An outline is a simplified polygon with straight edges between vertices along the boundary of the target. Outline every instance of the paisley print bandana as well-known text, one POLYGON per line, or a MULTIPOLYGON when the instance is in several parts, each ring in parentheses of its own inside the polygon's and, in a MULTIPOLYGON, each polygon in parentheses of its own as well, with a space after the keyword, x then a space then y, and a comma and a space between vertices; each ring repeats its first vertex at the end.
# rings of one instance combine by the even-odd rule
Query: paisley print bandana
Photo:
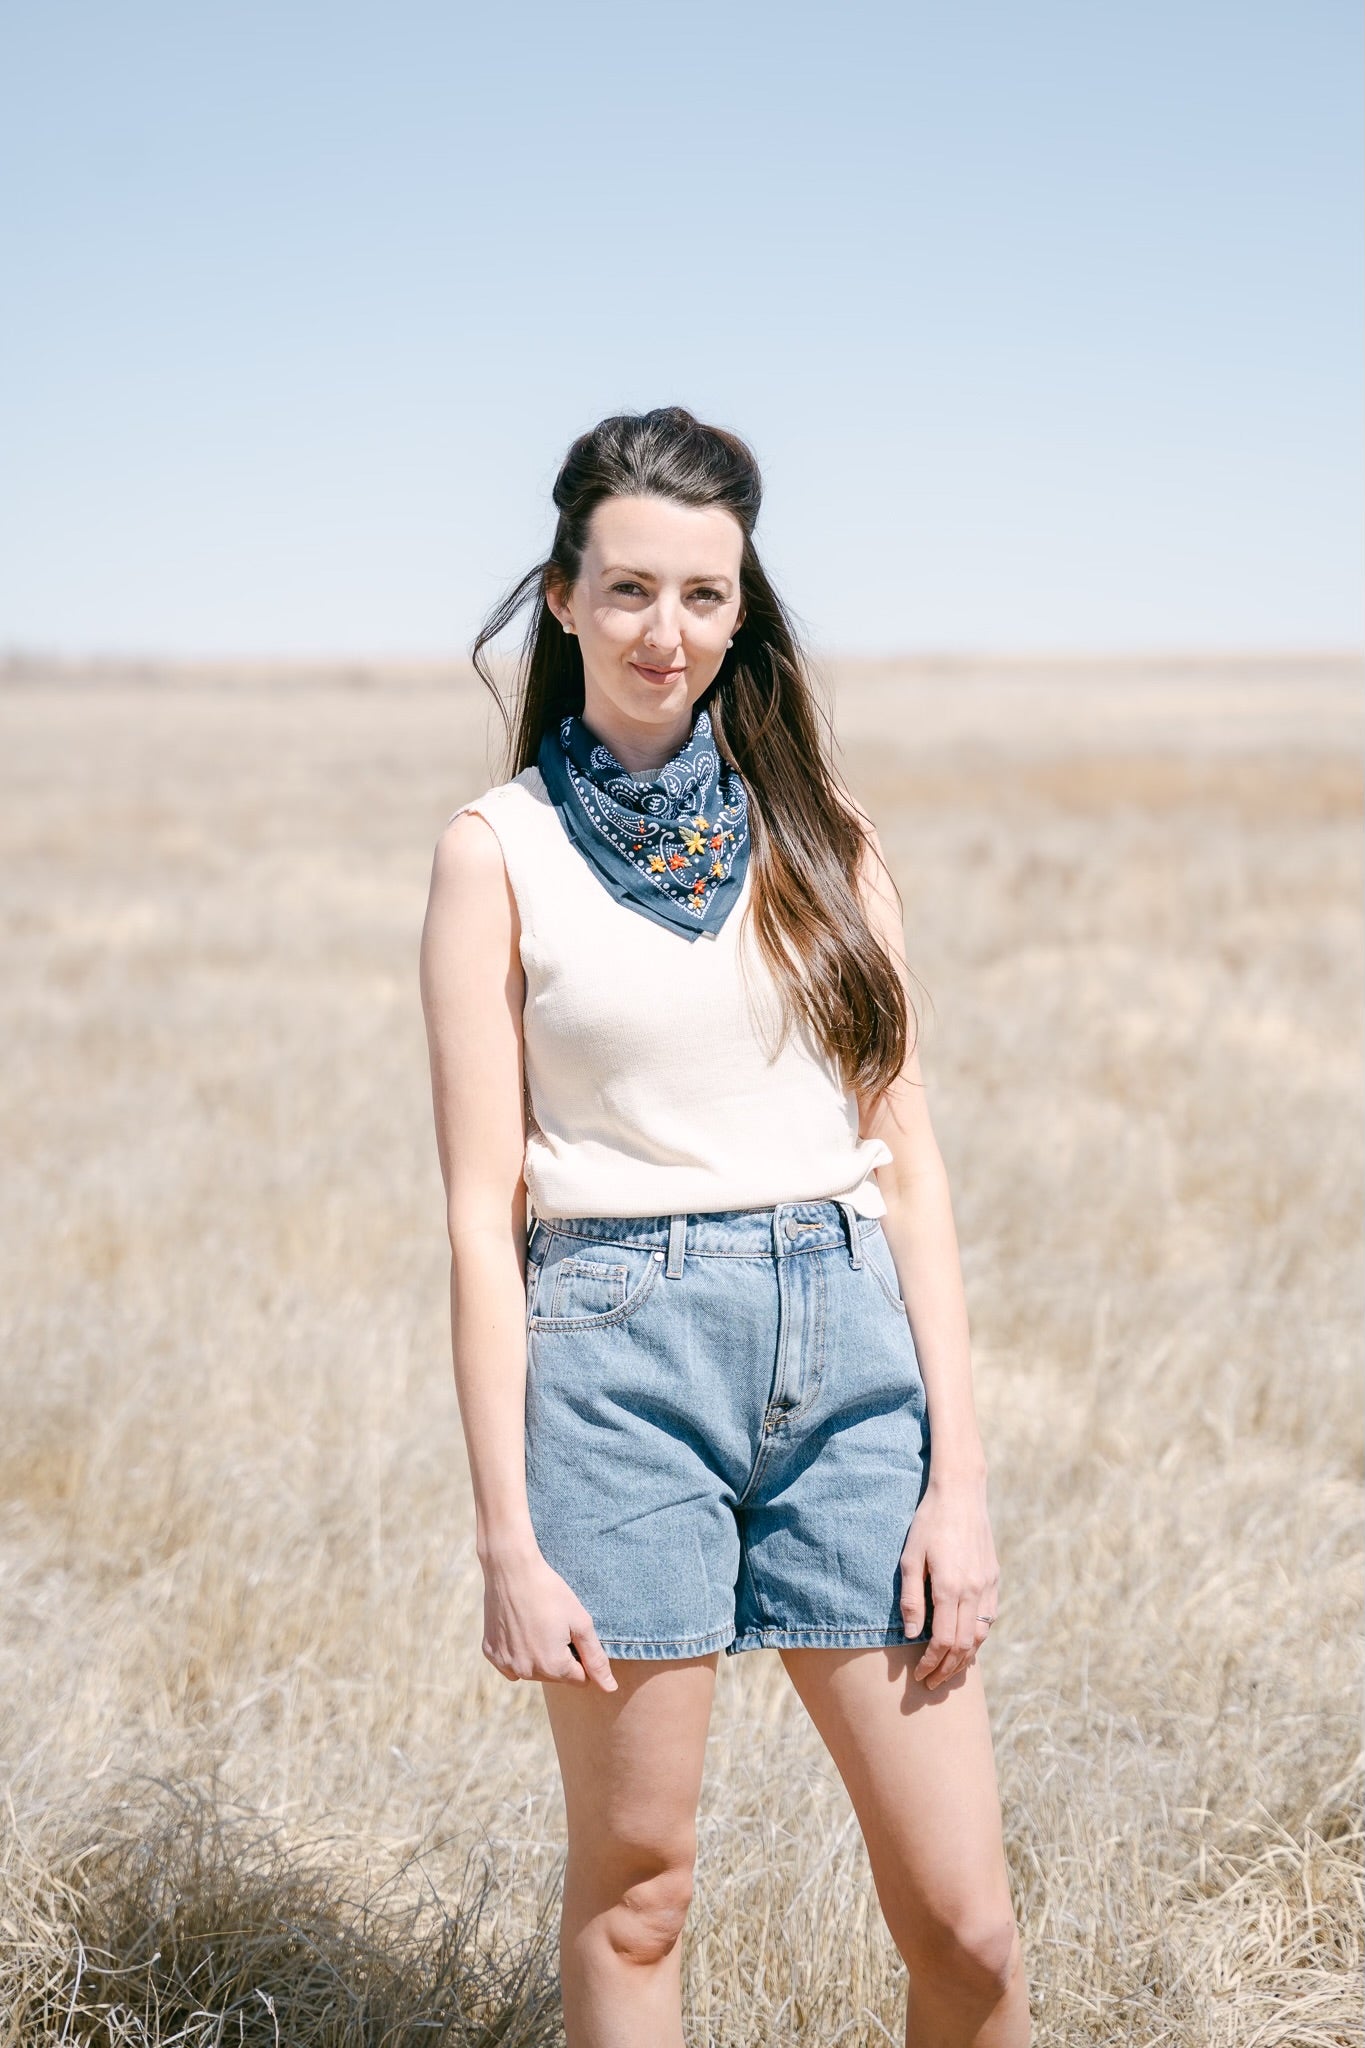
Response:
POLYGON ((571 714, 543 734, 536 763, 567 832, 607 888, 631 909, 691 939, 715 936, 742 893, 750 846, 747 791, 738 770, 721 764, 708 711, 700 710, 684 747, 649 778, 637 781, 577 715, 571 714))

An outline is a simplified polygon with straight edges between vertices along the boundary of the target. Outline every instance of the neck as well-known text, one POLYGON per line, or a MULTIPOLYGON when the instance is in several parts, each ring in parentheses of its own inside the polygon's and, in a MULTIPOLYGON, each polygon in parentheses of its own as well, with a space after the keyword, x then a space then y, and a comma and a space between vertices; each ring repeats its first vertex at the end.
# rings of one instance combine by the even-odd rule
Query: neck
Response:
POLYGON ((664 724, 631 719, 612 706, 593 705, 582 713, 582 722, 594 736, 605 744, 627 772, 637 779, 650 778, 679 752, 690 737, 695 721, 695 705, 686 705, 680 715, 664 724))

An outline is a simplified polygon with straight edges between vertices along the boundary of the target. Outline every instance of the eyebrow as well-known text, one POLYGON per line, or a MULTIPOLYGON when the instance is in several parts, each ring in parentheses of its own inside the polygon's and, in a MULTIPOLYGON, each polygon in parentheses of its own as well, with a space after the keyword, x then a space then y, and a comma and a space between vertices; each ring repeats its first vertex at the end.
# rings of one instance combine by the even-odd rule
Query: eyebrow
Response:
MULTIPOLYGON (((657 580, 652 572, 623 565, 612 565, 605 568, 602 573, 607 576, 624 574, 644 580, 657 580)), ((731 579, 723 573, 698 573, 683 580, 690 582, 730 583, 731 579)))

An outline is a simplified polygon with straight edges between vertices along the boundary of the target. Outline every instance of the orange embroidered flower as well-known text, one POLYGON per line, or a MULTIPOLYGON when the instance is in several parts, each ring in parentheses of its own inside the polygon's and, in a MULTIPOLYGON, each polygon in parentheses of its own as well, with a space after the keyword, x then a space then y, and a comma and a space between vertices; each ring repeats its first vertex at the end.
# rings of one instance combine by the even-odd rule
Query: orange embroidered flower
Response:
POLYGON ((676 852, 668 856, 668 866, 675 870, 686 868, 688 863, 684 856, 676 852))

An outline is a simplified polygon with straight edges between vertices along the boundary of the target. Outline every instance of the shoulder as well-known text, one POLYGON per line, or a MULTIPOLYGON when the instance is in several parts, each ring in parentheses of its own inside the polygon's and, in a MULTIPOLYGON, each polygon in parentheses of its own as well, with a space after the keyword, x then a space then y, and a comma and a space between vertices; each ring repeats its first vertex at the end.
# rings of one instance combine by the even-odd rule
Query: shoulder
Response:
POLYGON ((531 766, 509 781, 493 786, 460 807, 450 816, 437 838, 435 850, 436 872, 457 876, 469 871, 476 879, 497 868, 504 831, 510 828, 518 814, 544 797, 544 786, 538 770, 531 766))
POLYGON ((507 880, 505 842, 514 806, 528 797, 524 775, 491 787, 459 807, 447 820, 436 840, 433 856, 431 889, 433 901, 445 904, 488 900, 490 893, 503 894, 494 886, 507 880))
POLYGON ((490 818, 472 806, 461 809, 449 819, 436 839, 432 868, 432 897, 447 898, 484 890, 504 873, 505 865, 499 838, 490 818))

